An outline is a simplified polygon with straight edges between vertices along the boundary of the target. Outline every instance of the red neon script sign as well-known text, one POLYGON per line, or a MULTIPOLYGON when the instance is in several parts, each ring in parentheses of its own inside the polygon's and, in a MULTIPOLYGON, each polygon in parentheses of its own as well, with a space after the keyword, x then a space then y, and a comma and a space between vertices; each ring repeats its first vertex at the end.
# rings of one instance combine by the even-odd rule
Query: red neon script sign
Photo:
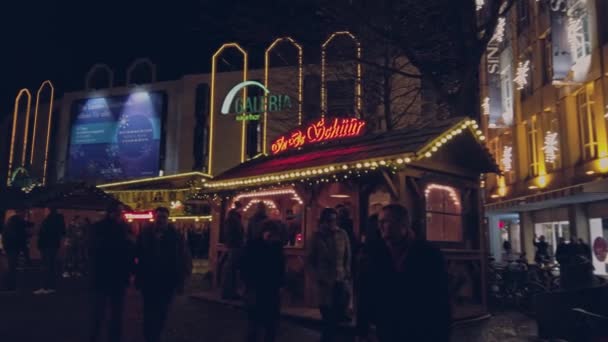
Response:
POLYGON ((327 123, 324 117, 318 121, 307 126, 295 130, 287 134, 281 136, 272 143, 271 148, 272 154, 276 154, 291 149, 296 149, 305 145, 309 144, 322 142, 344 138, 356 137, 361 135, 366 124, 365 121, 355 118, 337 118, 329 119, 327 123))
POLYGON ((129 212, 123 214, 125 219, 128 220, 149 220, 154 219, 154 216, 153 212, 129 212))

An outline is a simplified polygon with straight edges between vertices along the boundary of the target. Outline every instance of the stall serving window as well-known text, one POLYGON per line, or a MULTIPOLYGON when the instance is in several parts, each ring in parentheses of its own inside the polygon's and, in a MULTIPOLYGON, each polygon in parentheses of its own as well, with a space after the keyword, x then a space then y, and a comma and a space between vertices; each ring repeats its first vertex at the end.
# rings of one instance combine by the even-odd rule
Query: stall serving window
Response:
MULTIPOLYGON (((268 220, 274 220, 280 223, 283 240, 285 247, 298 248, 304 248, 304 218, 305 214, 304 210, 303 201, 296 190, 291 188, 278 189, 248 192, 239 194, 234 197, 226 211, 236 209, 240 214, 241 220, 244 230, 244 240, 254 238, 261 222, 268 220), (239 203, 238 207, 235 203, 239 203)), ((228 240, 226 222, 222 222, 220 233, 220 243, 224 243, 228 240)), ((228 217, 227 212, 225 217, 228 217)))
POLYGON ((426 211, 426 238, 428 241, 445 242, 463 242, 462 215, 462 203, 460 191, 453 187, 440 184, 432 183, 427 185, 425 189, 426 211))

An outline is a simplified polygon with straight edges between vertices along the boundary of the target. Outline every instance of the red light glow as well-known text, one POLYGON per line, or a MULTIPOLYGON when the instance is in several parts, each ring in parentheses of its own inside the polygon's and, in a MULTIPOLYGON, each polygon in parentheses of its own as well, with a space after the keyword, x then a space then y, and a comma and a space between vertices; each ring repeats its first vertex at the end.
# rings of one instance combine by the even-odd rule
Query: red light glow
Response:
POLYGON ((277 154, 284 151, 292 149, 296 149, 305 145, 344 138, 348 138, 360 136, 363 132, 366 122, 357 118, 334 118, 330 121, 326 123, 325 118, 321 118, 320 120, 307 126, 296 129, 289 133, 281 136, 272 143, 271 148, 272 154, 277 154))
POLYGON ((154 220, 154 216, 153 212, 149 211, 151 212, 130 212, 122 214, 127 221, 140 220, 148 220, 152 222, 154 220))

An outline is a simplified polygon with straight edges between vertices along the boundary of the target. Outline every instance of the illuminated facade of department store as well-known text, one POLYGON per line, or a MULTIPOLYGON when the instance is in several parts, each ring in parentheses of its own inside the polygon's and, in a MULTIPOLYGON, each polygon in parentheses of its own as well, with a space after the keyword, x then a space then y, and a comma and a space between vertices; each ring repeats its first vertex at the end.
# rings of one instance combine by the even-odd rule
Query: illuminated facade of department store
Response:
POLYGON ((503 240, 511 240, 514 252, 526 254, 529 260, 534 260, 534 237, 544 235, 554 251, 560 236, 568 240, 573 236, 581 238, 595 249, 593 262, 597 273, 606 274, 605 246, 608 235, 608 181, 605 177, 608 171, 608 51, 608 2, 603 0, 575 0, 551 1, 517 0, 506 17, 499 19, 498 26, 481 64, 483 126, 488 139, 488 145, 503 172, 502 176, 489 176, 482 182, 486 189, 486 212, 491 253, 501 259, 503 240))

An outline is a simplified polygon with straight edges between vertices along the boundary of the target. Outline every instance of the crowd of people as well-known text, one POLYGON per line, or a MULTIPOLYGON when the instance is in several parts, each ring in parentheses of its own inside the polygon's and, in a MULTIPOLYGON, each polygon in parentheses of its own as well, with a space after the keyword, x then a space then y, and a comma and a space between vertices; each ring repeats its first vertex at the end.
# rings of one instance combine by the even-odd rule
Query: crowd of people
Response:
MULTIPOLYGON (((81 230, 77 219, 73 220, 66 229, 65 218, 53 208, 42 223, 38 237, 38 246, 41 252, 45 274, 43 288, 36 293, 49 293, 54 291, 58 274, 56 267, 58 250, 65 238, 68 242, 68 274, 79 272, 87 272, 92 302, 90 341, 98 341, 101 335, 102 323, 109 308, 108 338, 112 341, 121 341, 124 308, 127 288, 133 283, 140 292, 143 299, 144 337, 147 342, 155 342, 159 341, 174 296, 182 292, 187 278, 191 274, 192 263, 188 247, 183 236, 169 221, 169 209, 162 207, 156 208, 154 221, 147 226, 135 237, 123 217, 121 204, 113 204, 108 207, 104 218, 98 222, 86 226, 86 230, 81 230)), ((25 232, 29 224, 25 218, 25 211, 19 210, 8 222, 2 233, 3 244, 9 261, 7 284, 8 290, 15 290, 17 283, 17 261, 23 250, 25 232)))
MULTIPOLYGON (((323 322, 322 341, 333 341, 336 337, 340 323, 351 320, 349 307, 356 301, 358 307, 356 320, 358 340, 366 340, 369 336, 370 326, 375 325, 379 341, 449 341, 451 314, 447 273, 442 253, 436 248, 417 236, 411 226, 407 209, 399 205, 387 205, 378 214, 370 216, 361 241, 355 238, 352 221, 346 207, 326 208, 320 213, 318 229, 310 242, 307 263, 316 284, 317 301, 323 322)), ((228 213, 224 224, 226 249, 221 262, 221 285, 223 297, 229 299, 244 299, 249 316, 248 341, 256 341, 262 332, 266 341, 274 341, 278 324, 281 302, 280 290, 285 284, 285 257, 283 249, 285 238, 282 222, 268 218, 264 204, 260 201, 255 214, 248 220, 246 231, 243 221, 241 204, 237 202, 228 213), (239 277, 245 285, 244 296, 238 293, 238 281, 239 277)))

